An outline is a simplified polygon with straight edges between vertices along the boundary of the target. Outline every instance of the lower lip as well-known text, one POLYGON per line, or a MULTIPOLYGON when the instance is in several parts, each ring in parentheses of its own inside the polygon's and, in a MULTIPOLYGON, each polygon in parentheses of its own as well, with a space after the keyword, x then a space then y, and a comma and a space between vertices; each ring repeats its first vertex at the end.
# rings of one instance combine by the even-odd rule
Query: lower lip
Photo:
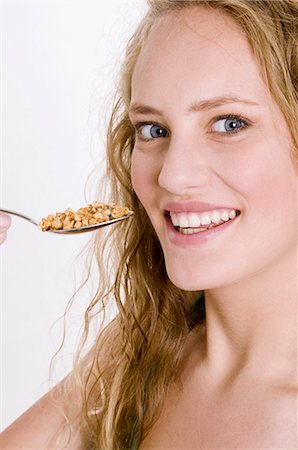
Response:
POLYGON ((169 238, 172 243, 179 246, 190 246, 202 244, 208 242, 212 239, 220 236, 237 221, 238 215, 233 219, 223 223, 223 224, 217 226, 201 232, 190 234, 183 234, 177 231, 173 225, 169 217, 166 215, 166 226, 168 233, 169 238))

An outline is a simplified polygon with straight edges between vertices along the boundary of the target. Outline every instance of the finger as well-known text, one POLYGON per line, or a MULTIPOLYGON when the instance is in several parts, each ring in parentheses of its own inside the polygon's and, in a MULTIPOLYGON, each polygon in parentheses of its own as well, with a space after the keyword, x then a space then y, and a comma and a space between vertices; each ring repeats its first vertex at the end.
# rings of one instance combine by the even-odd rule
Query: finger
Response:
POLYGON ((2 234, 2 231, 7 231, 8 229, 11 225, 11 218, 8 214, 2 213, 0 213, 0 231, 2 234))
POLYGON ((3 232, 1 232, 0 235, 0 245, 5 241, 7 236, 7 232, 5 231, 3 232))

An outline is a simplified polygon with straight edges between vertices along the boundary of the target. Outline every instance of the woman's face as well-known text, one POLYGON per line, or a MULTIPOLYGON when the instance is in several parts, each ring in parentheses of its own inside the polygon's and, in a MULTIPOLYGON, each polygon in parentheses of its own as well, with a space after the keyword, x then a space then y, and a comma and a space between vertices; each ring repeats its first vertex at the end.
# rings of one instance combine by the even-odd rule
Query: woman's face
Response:
POLYGON ((290 155, 290 136, 282 115, 263 83, 259 69, 245 36, 232 20, 221 13, 193 7, 179 14, 179 19, 173 14, 157 22, 141 52, 133 74, 130 118, 136 130, 136 139, 132 157, 132 181, 135 192, 145 208, 162 245, 168 274, 174 284, 185 290, 210 289, 240 282, 273 267, 279 261, 287 260, 297 250, 297 172, 290 155))

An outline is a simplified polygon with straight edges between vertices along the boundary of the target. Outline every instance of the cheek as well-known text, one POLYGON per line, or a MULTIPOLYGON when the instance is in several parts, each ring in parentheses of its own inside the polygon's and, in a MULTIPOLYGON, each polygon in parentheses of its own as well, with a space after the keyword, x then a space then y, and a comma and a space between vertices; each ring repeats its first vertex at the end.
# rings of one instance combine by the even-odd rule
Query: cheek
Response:
POLYGON ((256 208, 260 212, 265 213, 267 217, 272 213, 276 214, 276 210, 285 211, 289 207, 293 208, 297 201, 297 176, 296 169, 289 157, 289 153, 287 149, 277 145, 273 142, 265 141, 254 146, 254 151, 251 157, 242 162, 237 167, 233 166, 234 177, 233 178, 233 185, 241 194, 248 208, 256 208))
POLYGON ((150 197, 150 191, 152 193, 153 182, 152 179, 153 175, 152 173, 152 169, 140 152, 133 151, 132 155, 131 164, 131 178, 133 189, 143 205, 145 206, 148 201, 150 197))
POLYGON ((272 259, 297 245, 297 176, 294 168, 289 159, 285 158, 282 153, 279 153, 279 158, 274 157, 277 153, 274 152, 274 148, 272 145, 273 154, 258 160, 253 168, 253 165, 242 173, 242 178, 238 177, 238 182, 241 187, 239 190, 244 199, 243 231, 246 237, 242 245, 243 252, 251 255, 251 250, 256 251, 260 260, 258 264, 262 262, 262 258, 272 259), (255 247, 251 243, 255 242, 255 247), (253 249, 257 246, 258 250, 253 249))

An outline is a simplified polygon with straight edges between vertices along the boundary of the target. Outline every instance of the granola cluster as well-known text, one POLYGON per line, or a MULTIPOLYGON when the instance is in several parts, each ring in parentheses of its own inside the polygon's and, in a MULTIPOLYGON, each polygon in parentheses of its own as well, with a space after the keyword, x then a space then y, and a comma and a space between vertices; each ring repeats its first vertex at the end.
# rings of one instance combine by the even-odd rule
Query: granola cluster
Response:
POLYGON ((95 202, 85 207, 80 208, 77 212, 69 208, 62 212, 58 212, 54 215, 50 213, 46 218, 42 218, 39 224, 39 230, 46 231, 50 229, 55 230, 77 228, 83 227, 100 223, 119 218, 131 214, 131 212, 128 207, 121 206, 115 203, 107 204, 95 202))

